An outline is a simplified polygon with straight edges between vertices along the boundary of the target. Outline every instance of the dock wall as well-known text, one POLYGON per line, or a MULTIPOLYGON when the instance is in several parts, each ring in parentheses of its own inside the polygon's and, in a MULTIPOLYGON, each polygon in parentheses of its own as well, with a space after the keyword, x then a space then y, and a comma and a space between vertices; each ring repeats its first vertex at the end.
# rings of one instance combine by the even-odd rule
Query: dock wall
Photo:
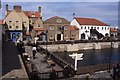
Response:
MULTIPOLYGON (((57 44, 47 45, 47 50, 51 52, 55 52, 58 51, 56 52, 67 51, 75 51, 84 50, 93 49, 97 50, 98 49, 110 48, 113 47, 111 48, 116 48, 120 47, 120 42, 96 42, 98 43, 94 42, 92 43, 81 43, 73 44, 75 43, 71 44, 57 44)), ((43 48, 46 48, 46 45, 39 45, 43 48)))

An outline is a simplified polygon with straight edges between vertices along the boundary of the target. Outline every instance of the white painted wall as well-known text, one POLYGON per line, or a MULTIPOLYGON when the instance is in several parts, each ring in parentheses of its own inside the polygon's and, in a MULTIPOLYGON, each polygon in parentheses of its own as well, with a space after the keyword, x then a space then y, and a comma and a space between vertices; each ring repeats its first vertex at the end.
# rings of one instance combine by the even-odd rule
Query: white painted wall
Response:
POLYGON ((85 39, 89 39, 87 38, 90 37, 90 29, 93 27, 94 30, 96 26, 96 29, 99 33, 101 33, 105 36, 106 33, 110 34, 110 26, 97 26, 91 25, 81 25, 75 20, 77 19, 73 19, 70 24, 70 25, 74 25, 78 27, 79 29, 79 39, 81 39, 81 34, 84 33, 85 33, 86 37, 85 35, 85 39), (87 33, 85 32, 87 29, 88 32, 87 33), (97 27, 99 27, 99 29, 97 29, 97 27), (103 27, 103 31, 102 28, 102 27, 103 27), (81 28, 82 26, 82 30, 81 28), (86 26, 86 30, 85 28, 86 26), (88 28, 89 26, 89 30, 88 28), (106 29, 104 28, 106 27, 106 29))

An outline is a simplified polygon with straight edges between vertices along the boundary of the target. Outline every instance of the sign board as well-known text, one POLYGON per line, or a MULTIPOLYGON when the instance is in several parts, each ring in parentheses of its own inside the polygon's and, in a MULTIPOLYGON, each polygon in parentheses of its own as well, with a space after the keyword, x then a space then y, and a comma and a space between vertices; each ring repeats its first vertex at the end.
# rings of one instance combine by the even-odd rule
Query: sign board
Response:
POLYGON ((73 57, 71 58, 75 59, 75 64, 74 68, 75 66, 75 72, 77 69, 77 61, 79 60, 83 60, 82 55, 83 57, 83 53, 78 54, 76 53, 72 53, 74 54, 68 56, 73 57))
POLYGON ((68 56, 72 57, 73 59, 77 58, 77 60, 83 60, 82 55, 83 57, 83 53, 77 54, 78 53, 74 53, 68 56))

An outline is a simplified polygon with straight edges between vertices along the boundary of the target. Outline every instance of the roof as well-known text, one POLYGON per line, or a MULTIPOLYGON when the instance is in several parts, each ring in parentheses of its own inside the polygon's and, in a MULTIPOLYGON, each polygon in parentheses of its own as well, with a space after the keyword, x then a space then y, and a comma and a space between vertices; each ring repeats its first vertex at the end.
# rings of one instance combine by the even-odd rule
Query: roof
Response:
POLYGON ((44 23, 54 23, 52 24, 56 23, 60 23, 69 24, 70 22, 66 19, 58 16, 54 16, 50 18, 49 18, 44 21, 44 23), (59 22, 57 22, 57 20, 62 20, 59 22), (62 21, 62 22, 61 23, 61 21, 62 21))
POLYGON ((1 25, 4 24, 4 20, 0 20, 0 23, 1 25))
POLYGON ((117 32, 117 29, 115 28, 110 28, 110 32, 117 32))
POLYGON ((26 35, 30 35, 30 32, 26 32, 26 35))
POLYGON ((41 17, 40 13, 36 11, 37 12, 31 11, 23 11, 27 17, 33 17, 33 14, 35 18, 36 17, 40 18, 41 17))
POLYGON ((79 30, 79 28, 75 26, 69 26, 69 30, 74 31, 75 30, 79 30))
POLYGON ((109 25, 98 20, 93 18, 79 18, 75 17, 76 21, 81 25, 89 25, 102 26, 109 26, 109 25))
MULTIPOLYGON (((42 17, 40 13, 36 11, 23 11, 24 14, 28 17, 33 17, 33 15, 36 15, 34 17, 40 18, 41 17, 42 17)), ((8 14, 7 15, 11 12, 13 11, 9 10, 8 9, 8 14)))
POLYGON ((38 31, 45 31, 45 28, 33 28, 33 30, 38 31))
POLYGON ((58 16, 54 16, 48 19, 45 20, 50 20, 54 18, 62 18, 58 16))

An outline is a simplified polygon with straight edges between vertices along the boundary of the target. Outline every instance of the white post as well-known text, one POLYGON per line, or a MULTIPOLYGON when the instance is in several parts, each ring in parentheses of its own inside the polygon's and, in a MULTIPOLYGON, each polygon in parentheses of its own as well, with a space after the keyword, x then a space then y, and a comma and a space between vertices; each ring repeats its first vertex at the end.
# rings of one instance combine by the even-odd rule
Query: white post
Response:
POLYGON ((61 34, 61 40, 63 40, 63 34, 61 34))
POLYGON ((77 69, 77 52, 75 55, 75 72, 77 69))
POLYGON ((35 45, 36 43, 39 38, 37 37, 35 37, 35 45))
POLYGON ((77 70, 77 61, 79 60, 83 60, 82 55, 83 57, 83 53, 80 54, 74 53, 73 54, 68 56, 73 57, 71 58, 75 59, 75 63, 74 68, 76 72, 77 70))

